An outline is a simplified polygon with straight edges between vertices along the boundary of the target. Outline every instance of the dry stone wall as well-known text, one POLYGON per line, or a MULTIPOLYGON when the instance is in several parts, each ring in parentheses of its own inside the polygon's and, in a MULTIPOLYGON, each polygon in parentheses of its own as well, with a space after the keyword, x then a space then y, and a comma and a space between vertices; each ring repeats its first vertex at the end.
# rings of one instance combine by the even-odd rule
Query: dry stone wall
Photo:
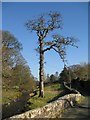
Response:
POLYGON ((80 100, 81 96, 81 94, 69 94, 67 95, 66 95, 62 97, 61 97, 55 101, 48 104, 40 108, 34 109, 26 112, 22 114, 16 115, 10 118, 11 119, 13 120, 15 118, 19 118, 17 119, 22 118, 54 118, 59 112, 59 117, 61 113, 62 116, 62 111, 63 113, 65 109, 70 106, 70 103, 74 104, 72 103, 77 102, 80 100))

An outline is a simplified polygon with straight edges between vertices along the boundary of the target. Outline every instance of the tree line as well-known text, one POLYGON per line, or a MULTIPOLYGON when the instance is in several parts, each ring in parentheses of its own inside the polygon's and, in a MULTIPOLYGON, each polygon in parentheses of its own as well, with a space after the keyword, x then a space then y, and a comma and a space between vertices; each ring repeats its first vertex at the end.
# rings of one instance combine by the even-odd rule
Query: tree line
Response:
POLYGON ((29 90, 33 90, 35 87, 35 82, 34 77, 31 72, 30 68, 27 63, 27 62, 23 56, 22 57, 21 50, 23 49, 22 44, 18 41, 16 37, 8 31, 0 31, 0 34, 2 34, 2 88, 6 90, 11 89, 9 90, 14 89, 16 89, 22 92, 25 91, 29 90))
POLYGON ((60 83, 64 82, 69 83, 74 80, 78 79, 82 81, 86 81, 90 80, 88 73, 89 73, 90 68, 90 64, 86 63, 82 63, 80 64, 72 65, 68 67, 64 67, 62 71, 59 73, 60 72, 55 72, 55 74, 50 74, 52 75, 47 74, 45 78, 45 83, 51 83, 51 84, 55 82, 59 82, 60 83))

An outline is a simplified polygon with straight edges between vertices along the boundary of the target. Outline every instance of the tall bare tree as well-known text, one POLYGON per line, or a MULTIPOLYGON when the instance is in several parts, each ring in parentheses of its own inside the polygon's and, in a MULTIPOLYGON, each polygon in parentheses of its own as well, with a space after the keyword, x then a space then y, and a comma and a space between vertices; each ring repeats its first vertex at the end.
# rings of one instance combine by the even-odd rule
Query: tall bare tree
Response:
POLYGON ((40 97, 44 97, 44 83, 43 85, 44 77, 44 53, 49 50, 53 49, 54 50, 58 53, 59 53, 60 57, 63 61, 65 61, 65 57, 66 53, 65 46, 70 45, 75 46, 74 44, 76 40, 75 39, 71 37, 72 38, 68 37, 66 38, 62 36, 58 35, 53 35, 52 37, 53 39, 49 41, 47 41, 45 40, 48 34, 56 29, 61 29, 62 27, 62 18, 60 13, 56 12, 50 12, 49 14, 45 14, 41 15, 35 19, 31 20, 28 20, 25 25, 26 25, 26 28, 31 31, 35 31, 38 37, 38 47, 37 49, 40 54, 40 60, 39 65, 40 63, 39 73, 40 87, 39 85, 40 90, 39 95, 40 97))

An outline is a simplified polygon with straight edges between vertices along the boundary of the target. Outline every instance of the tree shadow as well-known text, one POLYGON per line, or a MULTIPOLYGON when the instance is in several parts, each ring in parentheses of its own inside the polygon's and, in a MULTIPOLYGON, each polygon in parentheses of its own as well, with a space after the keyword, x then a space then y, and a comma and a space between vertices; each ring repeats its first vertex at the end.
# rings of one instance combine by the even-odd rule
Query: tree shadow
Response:
POLYGON ((67 91, 63 91, 58 95, 56 96, 52 99, 47 102, 48 103, 52 102, 56 100, 61 97, 64 97, 62 96, 72 93, 67 91))
MULTIPOLYGON (((17 98, 17 99, 10 102, 2 105, 2 119, 4 119, 10 117, 14 115, 19 114, 26 111, 27 106, 27 102, 29 98, 29 94, 27 93, 26 93, 22 94, 23 95, 19 98, 17 98)), ((30 103, 29 102, 29 104, 30 104, 30 103)))

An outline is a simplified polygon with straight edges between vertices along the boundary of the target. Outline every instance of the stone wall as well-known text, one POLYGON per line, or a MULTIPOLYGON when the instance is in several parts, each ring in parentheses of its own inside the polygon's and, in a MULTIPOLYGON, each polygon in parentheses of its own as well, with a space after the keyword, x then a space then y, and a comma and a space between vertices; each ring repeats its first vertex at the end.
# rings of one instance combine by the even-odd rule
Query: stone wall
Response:
POLYGON ((70 106, 70 103, 72 103, 72 104, 77 101, 78 102, 80 100, 81 96, 81 94, 69 94, 67 95, 66 95, 57 99, 57 100, 46 105, 40 108, 35 109, 31 110, 19 115, 16 115, 10 118, 11 119, 16 118, 20 119, 18 118, 54 118, 59 112, 59 117, 61 113, 61 116, 63 111, 65 111, 63 110, 70 106))

